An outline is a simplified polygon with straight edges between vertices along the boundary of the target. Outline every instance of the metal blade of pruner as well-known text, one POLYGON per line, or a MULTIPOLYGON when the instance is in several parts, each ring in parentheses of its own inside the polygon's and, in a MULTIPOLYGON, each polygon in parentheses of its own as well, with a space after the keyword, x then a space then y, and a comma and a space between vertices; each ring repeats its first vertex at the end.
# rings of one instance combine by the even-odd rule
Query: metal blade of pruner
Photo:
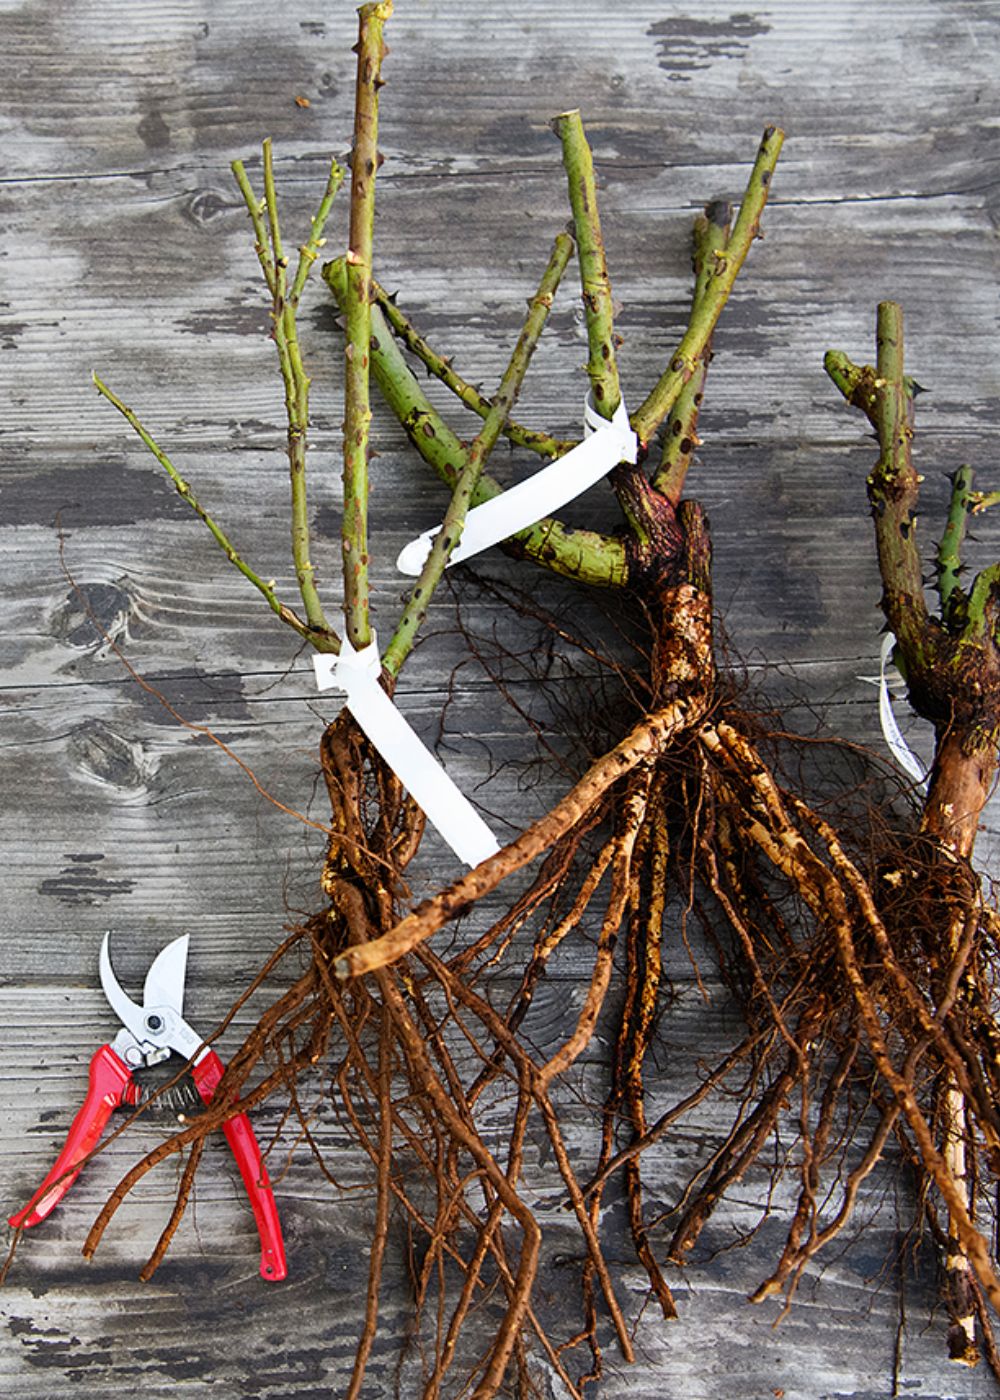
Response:
POLYGON ((105 933, 101 946, 99 962, 100 978, 106 998, 125 1029, 114 1042, 118 1053, 131 1065, 159 1063, 175 1051, 187 1059, 194 1059, 203 1045, 201 1037, 187 1024, 182 1016, 189 936, 181 935, 160 951, 150 967, 145 980, 142 1006, 137 1005, 122 988, 112 969, 109 951, 109 934, 105 933))

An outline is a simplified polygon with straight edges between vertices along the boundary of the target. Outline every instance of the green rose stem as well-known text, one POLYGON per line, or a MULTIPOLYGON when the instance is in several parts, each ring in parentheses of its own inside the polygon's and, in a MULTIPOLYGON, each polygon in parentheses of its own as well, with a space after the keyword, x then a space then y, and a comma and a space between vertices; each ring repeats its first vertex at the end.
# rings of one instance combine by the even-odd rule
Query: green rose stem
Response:
POLYGON ((274 581, 266 582, 243 560, 220 527, 196 499, 189 485, 133 412, 103 382, 97 374, 92 373, 93 382, 99 393, 121 413, 153 455, 163 467, 179 494, 196 514, 202 519, 229 560, 262 594, 275 614, 285 623, 320 651, 329 652, 339 650, 339 642, 333 634, 318 633, 276 596, 274 581))
POLYGON ((589 354, 586 366, 594 405, 600 415, 610 420, 621 400, 616 354, 613 305, 599 216, 592 156, 579 111, 574 109, 555 118, 551 124, 561 141, 577 243, 583 303, 587 329, 589 354))
MULTIPOLYGON (((630 528, 629 538, 566 530, 557 521, 545 520, 521 535, 513 549, 568 577, 602 586, 620 586, 678 552, 680 534, 674 517, 697 438, 695 430, 712 333, 753 240, 760 234, 760 220, 784 137, 779 128, 766 128, 731 235, 727 232, 731 212, 725 204, 712 205, 696 226, 696 288, 688 327, 667 369, 631 421, 644 447, 663 421, 670 418, 663 457, 651 483, 640 469, 617 468, 611 480, 630 528)), ((554 122, 563 142, 581 264, 581 278, 590 350, 588 365, 594 399, 604 411, 619 399, 612 303, 597 210, 592 161, 578 113, 566 113, 554 122)), ((457 440, 431 405, 388 336, 376 333, 371 364, 380 388, 423 458, 451 485, 457 440)), ((451 363, 414 332, 383 291, 384 309, 390 310, 401 337, 439 378, 448 379, 451 363)), ((342 310, 346 311, 344 272, 336 262, 323 270, 342 310)), ((381 307, 374 307, 371 324, 378 330, 381 307)), ((495 484, 485 477, 480 489, 491 491, 495 484)))
MULTIPOLYGON (((629 514, 636 546, 632 551, 632 566, 650 560, 670 530, 653 520, 658 508, 673 518, 697 439, 695 431, 710 350, 706 346, 694 377, 684 385, 669 416, 662 463, 650 486, 639 471, 629 471, 621 493, 631 507, 629 514)), ((466 449, 428 399, 387 328, 381 304, 372 308, 371 366, 380 391, 421 456, 449 488, 453 489, 466 449)), ((544 518, 504 543, 507 552, 536 562, 574 581, 605 587, 623 587, 629 581, 630 547, 622 537, 569 528, 554 518, 544 518)), ((695 221, 694 238, 695 289, 690 321, 698 315, 727 235, 731 207, 717 202, 695 221)), ((346 272, 343 258, 325 265, 322 272, 342 312, 346 306, 346 272)), ((476 489, 473 505, 498 494, 502 488, 485 474, 476 489)), ((448 363, 424 342, 425 351, 417 357, 448 363)), ((412 336, 399 336, 409 346, 412 336)))
MULTIPOLYGON (((591 400, 599 414, 610 420, 622 402, 616 355, 617 338, 614 327, 614 308, 600 222, 592 155, 578 110, 558 116, 551 124, 560 138, 577 243, 582 297, 589 351, 586 369, 590 383, 591 400)), ((677 537, 674 508, 651 490, 641 463, 633 466, 618 464, 608 477, 631 533, 629 543, 635 552, 629 563, 642 567, 676 551, 677 537)))
MULTIPOLYGON (((904 374, 903 316, 899 305, 886 301, 877 308, 877 367, 854 365, 843 352, 828 351, 824 367, 846 399, 865 413, 878 439, 880 455, 868 479, 882 585, 881 608, 897 640, 895 653, 913 708, 935 726, 935 752, 919 830, 940 866, 936 916, 948 958, 955 967, 972 966, 966 945, 970 917, 978 921, 978 902, 970 903, 967 888, 979 889, 970 866, 979 817, 995 782, 1000 731, 1000 563, 980 571, 966 595, 959 582, 966 512, 993 499, 972 492, 972 471, 965 466, 955 473, 947 523, 937 551, 937 578, 941 615, 933 618, 927 609, 916 530, 920 480, 912 460, 914 382, 904 374)), ((974 1119, 995 1162, 1000 1139, 991 1098, 984 1104, 960 1091, 949 1059, 939 1096, 939 1150, 924 1150, 929 1128, 909 1093, 898 1100, 920 1145, 924 1165, 947 1203, 949 1219, 945 1293, 950 1317, 949 1346, 952 1359, 972 1365, 978 1357, 975 1336, 976 1301, 969 1264, 995 1307, 1000 1305, 1000 1287, 983 1238, 972 1219, 967 1158, 974 1119)), ((892 872, 898 886, 909 877, 906 870, 892 872)), ((968 997, 979 988, 970 972, 968 997)))
MULTIPOLYGON (((699 443, 696 430, 711 353, 711 337, 700 354, 694 374, 683 386, 668 416, 659 466, 650 481, 654 489, 665 496, 675 510, 680 502, 695 448, 699 443)), ((693 268, 696 280, 692 301, 692 318, 698 313, 719 258, 723 257, 732 215, 731 205, 721 201, 710 204, 695 221, 693 235, 693 268)))
POLYGON ((894 303, 883 303, 878 307, 877 369, 856 367, 833 351, 825 357, 825 368, 848 400, 865 411, 877 435, 882 455, 868 479, 868 493, 872 508, 880 573, 884 584, 882 606, 890 629, 894 632, 908 667, 911 661, 926 665, 930 658, 926 653, 933 629, 924 597, 923 564, 916 534, 916 511, 920 484, 911 458, 913 392, 903 373, 902 312, 894 303))
MULTIPOLYGON (((492 402, 455 370, 450 358, 439 355, 430 345, 377 280, 372 279, 373 299, 393 333, 423 364, 473 412, 485 420, 492 407, 492 402)), ((576 440, 557 439, 508 419, 501 433, 516 445, 524 447, 546 457, 559 457, 577 445, 576 440)))
POLYGON ((962 571, 961 552, 966 534, 968 516, 973 504, 973 472, 970 466, 964 465, 958 468, 952 478, 952 490, 946 525, 938 545, 936 556, 937 589, 942 617, 947 623, 952 619, 956 604, 960 603, 963 597, 959 579, 962 571))
POLYGON ((695 374, 719 317, 754 240, 759 234, 760 218, 769 195, 772 176, 780 154, 784 133, 775 126, 765 130, 732 233, 723 252, 716 256, 706 278, 702 300, 690 320, 688 328, 667 369, 641 406, 631 416, 632 425, 642 444, 648 443, 659 425, 667 417, 683 387, 695 374))
POLYGON ((93 382, 101 394, 123 415, 166 472, 180 495, 204 522, 228 558, 263 595, 274 613, 320 652, 338 652, 339 637, 327 624, 315 585, 314 568, 311 562, 305 470, 309 412, 309 379, 302 362, 297 333, 297 308, 312 266, 323 243, 323 229, 345 172, 333 161, 327 184, 305 244, 301 248, 291 291, 287 279, 288 260, 282 245, 275 187, 271 141, 265 140, 262 147, 265 194, 262 200, 255 194, 242 161, 233 161, 232 170, 248 209, 255 237, 255 247, 266 285, 272 297, 272 322, 285 393, 291 500, 293 561, 306 615, 305 620, 277 597, 274 581, 265 582, 240 556, 223 531, 196 498, 187 482, 132 411, 94 373, 93 382))
POLYGON ((417 632, 426 615, 427 600, 439 582, 450 557, 460 540, 466 516, 486 460, 491 452, 514 405, 533 353, 548 316, 554 296, 573 250, 573 241, 565 232, 556 236, 553 251, 536 293, 529 303, 529 313, 502 379, 495 400, 480 432, 471 445, 453 491, 444 519, 383 658, 384 669, 394 677, 412 648, 417 632))
POLYGON ((351 156, 351 201, 347 275, 345 369, 345 399, 342 544, 343 554, 344 606, 347 635, 356 650, 370 643, 367 521, 369 485, 369 439, 371 416, 369 380, 369 357, 375 180, 378 163, 378 92, 382 85, 381 66, 387 51, 383 41, 383 26, 393 12, 391 0, 362 5, 359 12, 354 138, 351 156))
MULTIPOLYGON (((454 489, 466 458, 467 446, 456 436, 429 400, 411 371, 378 306, 372 306, 371 366, 378 388, 421 456, 450 490, 454 489)), ((530 559, 560 574, 596 586, 623 586, 628 574, 623 540, 568 526, 548 516, 515 535, 501 546, 509 553, 530 559)), ((342 258, 325 265, 322 272, 342 312, 346 305, 346 268, 342 258)), ((482 473, 470 502, 474 506, 501 493, 503 488, 491 477, 482 473)))
POLYGON ((311 556, 306 470, 310 380, 303 365, 297 331, 297 309, 310 269, 323 242, 323 230, 334 199, 345 175, 336 161, 332 162, 326 190, 314 218, 308 240, 301 248, 291 291, 288 287, 288 261, 282 244, 274 176, 272 144, 269 139, 262 142, 264 199, 258 200, 241 161, 234 161, 231 167, 250 214, 255 236, 255 246, 267 287, 271 293, 273 331, 284 387, 287 424, 287 451, 290 471, 292 555, 308 624, 318 634, 331 636, 315 583, 315 571, 311 556))

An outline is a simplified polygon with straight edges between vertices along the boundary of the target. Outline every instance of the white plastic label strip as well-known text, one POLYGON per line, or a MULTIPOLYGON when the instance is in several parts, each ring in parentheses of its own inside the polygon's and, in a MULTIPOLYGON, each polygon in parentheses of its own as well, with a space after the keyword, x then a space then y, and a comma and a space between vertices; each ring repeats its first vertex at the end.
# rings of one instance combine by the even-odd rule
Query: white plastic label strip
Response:
POLYGON ((426 747, 380 685, 381 664, 376 640, 357 652, 344 637, 339 656, 315 653, 313 659, 318 689, 339 688, 345 692, 347 707, 359 726, 457 856, 472 868, 496 853, 501 847, 489 827, 426 747))
POLYGON ((893 712, 887 668, 896 639, 892 633, 887 633, 883 639, 880 654, 880 673, 878 677, 857 677, 862 680, 879 686, 879 713, 882 730, 887 746, 898 764, 921 786, 926 786, 927 776, 923 767, 904 739, 893 712))
MULTIPOLYGON (((589 393, 584 406, 584 441, 524 481, 468 511, 461 539, 449 558, 449 564, 464 560, 534 524, 595 484, 621 461, 636 462, 639 443, 631 427, 623 400, 610 421, 596 413, 589 393)), ((404 547, 397 560, 397 569, 408 576, 419 576, 440 527, 427 531, 404 547)))

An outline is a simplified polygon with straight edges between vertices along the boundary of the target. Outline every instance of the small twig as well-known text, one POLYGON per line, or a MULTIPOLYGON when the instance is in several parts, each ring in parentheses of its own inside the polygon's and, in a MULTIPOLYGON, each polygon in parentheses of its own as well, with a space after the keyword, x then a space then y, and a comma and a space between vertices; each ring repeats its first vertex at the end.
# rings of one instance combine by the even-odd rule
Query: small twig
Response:
POLYGON ((267 286, 273 297, 276 290, 276 274, 269 236, 263 217, 265 202, 257 197, 251 185, 242 161, 236 160, 230 165, 239 188, 244 198, 251 220, 255 235, 255 248, 267 286))
POLYGON ((323 233, 334 200, 343 182, 346 172, 334 158, 331 163, 327 186, 312 223, 309 237, 299 250, 299 261, 288 301, 292 308, 296 309, 315 260, 326 242, 323 233))
POLYGON ((310 632, 329 638, 333 635, 327 623, 315 583, 315 568, 311 560, 311 538, 306 483, 306 467, 310 381, 302 360, 297 331, 297 306, 312 264, 323 241, 322 231, 345 172, 333 161, 324 197, 314 218, 308 242, 301 249, 293 290, 288 293, 287 264, 281 237, 271 140, 266 139, 262 147, 265 198, 260 202, 255 195, 242 163, 236 160, 231 167, 250 214, 256 237, 256 250, 272 299, 271 318, 284 388, 291 498, 291 534, 293 562, 310 632), (262 217, 266 210, 267 226, 262 217))
POLYGON ((263 595, 274 613, 285 623, 320 651, 328 652, 339 650, 339 642, 332 633, 317 633, 289 607, 277 598, 273 581, 266 582, 247 565, 218 525, 196 499, 189 485, 135 415, 102 381, 94 371, 92 378, 96 388, 124 417, 167 473, 176 490, 196 514, 202 519, 229 560, 263 595))
MULTIPOLYGON (((374 301, 394 335, 468 408, 485 420, 493 403, 455 370, 451 359, 440 355, 418 331, 411 321, 377 280, 373 278, 372 285, 374 301)), ((541 431, 528 428, 508 418, 500 432, 512 442, 545 457, 559 457, 577 445, 575 440, 557 439, 541 431)))

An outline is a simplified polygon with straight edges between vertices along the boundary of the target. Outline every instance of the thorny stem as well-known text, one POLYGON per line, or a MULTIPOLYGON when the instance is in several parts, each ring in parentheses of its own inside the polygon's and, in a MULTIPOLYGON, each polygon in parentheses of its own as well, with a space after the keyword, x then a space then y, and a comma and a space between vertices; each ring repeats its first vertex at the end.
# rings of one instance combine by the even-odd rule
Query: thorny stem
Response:
POLYGON ((578 109, 561 114, 552 122, 553 128, 561 140, 577 243, 583 303, 587 329, 589 353, 587 369, 595 409, 604 417, 611 419, 621 400, 616 355, 613 303, 600 224, 592 156, 578 109))
POLYGON ((966 532, 968 516, 972 505, 973 472, 971 467, 964 465, 958 468, 952 478, 952 487, 947 520, 938 545, 936 558, 937 574, 937 587, 942 619, 947 623, 955 609, 956 604, 960 604, 964 597, 960 584, 960 574, 962 570, 961 551, 966 532))
POLYGON ((641 406, 631 416, 632 426, 642 443, 648 443, 673 406, 684 385, 695 373, 740 269, 754 240, 760 234, 759 221, 769 194, 771 181, 784 138, 783 131, 769 126, 764 133, 732 233, 722 254, 715 257, 715 268, 707 275, 702 303, 692 315, 687 329, 667 369, 641 406))
POLYGON ((345 619, 348 638, 357 650, 370 644, 367 520, 369 485, 369 439, 371 416, 369 382, 369 357, 375 178, 378 165, 378 92, 383 83, 380 67, 387 51, 382 38, 384 25, 393 12, 391 0, 363 5, 359 11, 354 138, 351 160, 351 202, 349 244, 347 255, 344 454, 342 535, 345 619))
POLYGON ((334 158, 331 163, 327 186, 312 223, 308 240, 299 248, 299 260, 289 299, 293 309, 297 309, 301 295, 316 259, 326 242, 323 232, 335 197, 342 184, 346 172, 334 158))
MULTIPOLYGON (((413 323, 398 306, 394 296, 390 296, 377 280, 372 280, 373 299, 393 333, 424 365, 427 369, 458 397, 461 403, 485 420, 493 403, 455 370, 451 359, 440 355, 417 330, 413 323)), ((559 457, 577 445, 574 440, 557 439, 544 432, 528 428, 508 418, 501 433, 512 442, 546 457, 559 457)))
MULTIPOLYGON (((449 488, 453 491, 466 459, 467 449, 432 405, 407 364, 377 305, 372 308, 371 366, 380 391, 419 454, 449 488)), ((525 557, 566 577, 600 587, 623 586, 627 576, 627 561, 622 539, 568 526, 551 517, 546 517, 507 540, 501 547, 517 557, 525 557)), ((345 308, 346 271, 343 259, 337 259, 323 267, 323 274, 342 312, 345 308)), ((503 488, 488 474, 482 473, 470 503, 477 505, 500 494, 503 488)))
POLYGON ((902 645, 905 656, 919 652, 923 645, 928 619, 922 579, 922 563, 916 537, 916 510, 920 485, 912 462, 913 402, 911 386, 905 382, 902 309, 895 302, 879 303, 877 315, 877 380, 875 388, 874 422, 882 453, 869 479, 869 497, 872 503, 880 568, 886 590, 884 605, 889 623, 902 645))
POLYGON ((994 563, 981 570, 976 576, 969 591, 966 626, 965 630, 969 640, 994 651, 1000 635, 997 613, 998 592, 1000 592, 1000 563, 994 563))
MULTIPOLYGON (((841 351, 826 354, 825 368, 845 398, 864 412, 874 428, 881 454, 868 480, 883 591, 882 608, 897 639, 897 651, 915 708, 935 723, 937 740, 929 792, 920 821, 920 834, 942 853, 949 874, 943 888, 928 878, 925 938, 933 938, 930 974, 938 979, 948 969, 946 992, 932 1018, 920 983, 928 974, 899 960, 868 890, 817 818, 814 824, 854 892, 882 959, 923 1033, 900 1072, 888 1056, 893 1016, 880 1026, 876 999, 855 952, 846 906, 832 917, 841 958, 876 1065, 912 1133, 921 1168, 938 1188, 948 1211, 944 1290, 950 1318, 949 1352, 952 1359, 972 1366, 978 1358, 974 1321, 983 1311, 972 1269, 996 1307, 1000 1289, 983 1236, 975 1225, 975 1171, 980 1153, 992 1162, 996 1144, 995 1094, 985 1078, 997 1057, 991 999, 970 959, 983 934, 978 880, 969 866, 979 815, 995 776, 999 663, 996 640, 996 594, 1000 565, 981 571, 966 598, 959 581, 967 516, 975 501, 969 467, 955 472, 948 517, 936 557, 941 621, 929 616, 915 534, 920 480, 912 461, 914 381, 905 375, 902 309, 889 301, 877 307, 877 367, 855 365, 841 351), (924 1114, 914 1092, 915 1057, 931 1044, 940 1063, 931 1118, 924 1114), (986 1063, 969 1053, 970 1027, 985 1041, 986 1063), (985 1143, 977 1144, 974 1123, 985 1143)), ((797 1251, 792 1287, 810 1253, 822 1242, 817 1234, 801 1248, 788 1236, 793 1250, 765 1288, 782 1286, 797 1251)), ((896 888, 923 874, 903 861, 884 875, 896 888)), ((840 897, 828 895, 824 903, 832 911, 840 897)), ((988 1327, 984 1349, 991 1356, 988 1327)))
POLYGON ((302 360, 297 331, 297 307, 312 264, 323 241, 322 231, 345 172, 333 161, 327 187, 312 224, 309 240, 302 246, 292 291, 288 292, 287 263, 281 237, 271 140, 267 139, 262 144, 264 192, 263 204, 256 197, 241 161, 233 162, 232 169, 247 206, 255 232, 256 250, 272 300, 271 319, 284 388, 291 501, 291 536, 293 561, 309 627, 318 635, 331 635, 315 583, 315 568, 311 560, 311 541, 306 482, 306 460, 309 419, 309 379, 302 360))
POLYGON ((246 564, 219 526, 196 499, 189 485, 132 411, 93 373, 92 378, 95 386, 105 399, 120 412, 164 469, 178 493, 205 524, 229 560, 262 594, 275 614, 303 638, 321 652, 332 652, 338 650, 340 642, 332 632, 318 633, 277 597, 274 581, 265 581, 246 564))
MULTIPOLYGON (((610 420, 622 401, 616 355, 617 338, 614 327, 614 308, 601 229, 592 156, 578 110, 557 116, 552 125, 561 140, 577 244, 582 296, 589 350, 587 366, 591 400, 599 414, 610 420)), ((654 529, 644 475, 613 470, 610 479, 620 508, 641 555, 648 557, 656 548, 653 539, 654 529)))
POLYGON ((922 564, 915 534, 919 481, 911 458, 913 385, 904 374, 903 322, 901 308, 895 303, 880 303, 877 315, 877 367, 858 367, 840 352, 827 352, 824 362, 828 374, 848 401, 864 411, 879 437, 880 456, 868 479, 868 492, 874 521, 880 573, 883 583, 882 607, 890 627, 899 642, 905 673, 925 659, 929 620, 923 589, 922 564))
MULTIPOLYGON (((426 397, 406 363, 390 332, 380 308, 374 304, 371 309, 371 336, 370 345, 371 367, 380 390, 412 441, 442 481, 453 491, 464 462, 466 446, 454 433, 426 397)), ((324 265, 322 273, 342 314, 347 311, 347 279, 346 258, 340 257, 324 265)), ((499 493, 501 487, 493 481, 490 493, 490 478, 483 476, 477 489, 477 501, 499 493)))
POLYGON ((915 709, 935 724, 938 745, 928 806, 933 805, 937 777, 949 748, 953 782, 963 765, 980 767, 983 772, 969 774, 968 813, 981 808, 996 761, 997 712, 1000 701, 1000 652, 997 645, 997 604, 1000 564, 989 565, 976 576, 966 596, 959 586, 959 548, 965 524, 958 519, 970 502, 990 501, 971 492, 971 474, 965 467, 956 473, 948 523, 938 550, 939 593, 942 601, 942 620, 930 616, 924 594, 921 559, 915 536, 920 481, 911 458, 913 398, 918 386, 904 374, 902 310, 888 301, 877 308, 877 367, 857 366, 842 352, 829 351, 824 366, 844 397, 864 412, 875 429, 881 454, 868 480, 883 589, 882 609, 897 640, 896 654, 915 709))
MULTIPOLYGON (((683 386, 668 416, 659 466, 650 483, 676 508, 680 502, 694 450, 699 444, 696 430, 711 353, 711 337, 709 337, 692 376, 683 386)), ((692 300, 692 318, 698 313, 728 238, 732 213, 731 206, 724 202, 710 204, 695 221, 693 233, 693 265, 695 284, 692 300)))
POLYGON ((414 643, 417 631, 425 617, 427 606, 461 537, 466 516, 485 463, 515 402, 532 356, 549 313, 555 293, 572 252, 572 241, 567 234, 559 234, 536 293, 529 303, 529 313, 502 380, 491 410, 469 450, 457 481, 442 524, 383 658, 383 665, 390 675, 396 675, 414 643))

